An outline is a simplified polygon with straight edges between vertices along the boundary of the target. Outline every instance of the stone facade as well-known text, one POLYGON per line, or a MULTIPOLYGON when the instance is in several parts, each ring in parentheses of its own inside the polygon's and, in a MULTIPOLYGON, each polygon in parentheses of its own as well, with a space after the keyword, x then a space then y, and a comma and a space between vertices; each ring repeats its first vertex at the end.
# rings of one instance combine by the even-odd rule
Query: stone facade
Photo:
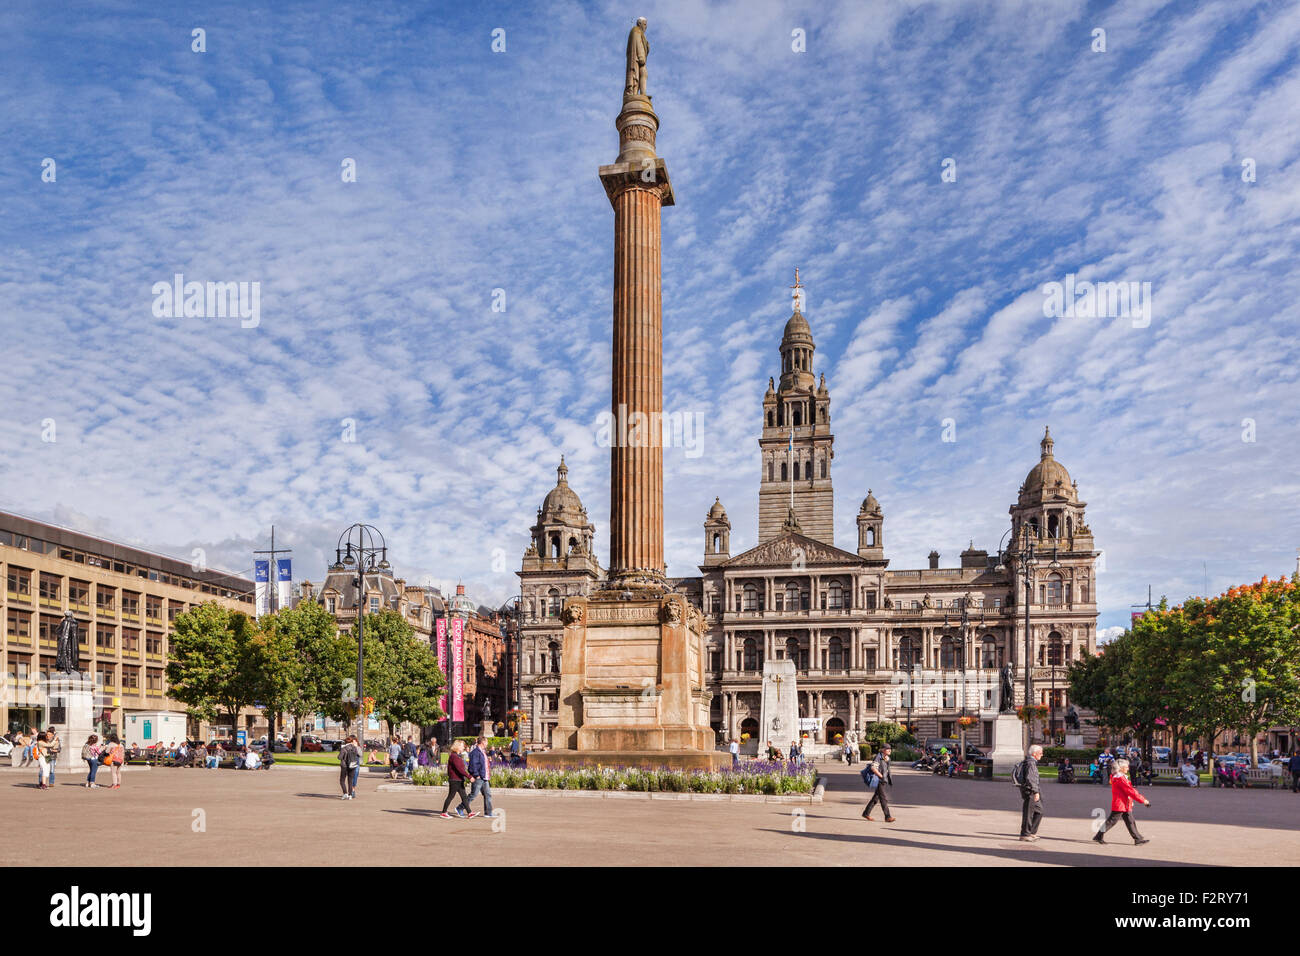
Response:
MULTIPOLYGON (((957 567, 941 567, 937 552, 924 569, 890 569, 885 547, 885 511, 870 489, 857 511, 858 547, 850 552, 833 545, 829 393, 824 378, 813 379, 813 339, 796 279, 795 307, 781 340, 782 380, 769 382, 760 424, 759 543, 733 557, 726 509, 716 498, 704 521, 704 553, 699 576, 668 581, 705 613, 707 685, 712 728, 725 737, 758 732, 762 670, 766 660, 795 661, 801 718, 817 718, 816 740, 824 742, 880 719, 909 723, 920 737, 957 736, 959 716, 978 718, 966 734, 978 744, 991 741, 1000 666, 1014 665, 1016 705, 1024 703, 1025 569, 1012 559, 1006 564, 972 545, 960 555, 957 567)), ((1065 663, 1097 652, 1096 550, 1076 484, 1055 457, 1050 432, 1010 511, 1010 535, 1017 544, 1032 538, 1039 554, 1030 579, 1030 656, 1036 703, 1056 704, 1056 729, 1061 733, 1066 706, 1065 663)), ((573 568, 559 558, 538 561, 536 529, 520 575, 525 598, 525 649, 540 664, 564 653, 558 596, 583 596, 605 580, 590 555, 573 568), (538 621, 542 608, 552 616, 538 621)), ((534 674, 532 683, 543 701, 554 674, 534 674)), ((534 724, 534 744, 549 742, 538 730, 549 719, 543 710, 534 724)), ((1085 720, 1083 732, 1090 741, 1096 736, 1085 720)))

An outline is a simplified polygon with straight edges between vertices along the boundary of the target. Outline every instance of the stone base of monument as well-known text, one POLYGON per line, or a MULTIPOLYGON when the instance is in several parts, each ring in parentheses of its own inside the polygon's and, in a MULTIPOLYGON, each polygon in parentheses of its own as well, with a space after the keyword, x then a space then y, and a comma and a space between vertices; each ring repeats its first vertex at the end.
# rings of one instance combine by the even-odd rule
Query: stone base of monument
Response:
POLYGON ((557 725, 553 735, 553 750, 530 755, 529 766, 570 767, 602 765, 691 769, 730 766, 730 754, 715 750, 716 735, 709 722, 710 695, 705 688, 702 615, 679 594, 647 592, 597 592, 588 598, 571 598, 564 607, 565 622, 557 725))
POLYGON ((994 773, 1009 773, 1014 766, 1025 758, 1024 737, 1024 723, 1014 714, 999 714, 994 722, 993 731, 993 747, 988 756, 992 758, 994 773))
POLYGON ((56 765, 57 770, 85 770, 85 763, 80 759, 81 749, 90 734, 94 733, 93 710, 95 687, 93 679, 74 674, 53 674, 42 682, 46 703, 46 723, 41 729, 53 727, 58 731, 61 746, 56 765))
POLYGON ((1080 733, 1065 733, 1064 743, 1065 749, 1082 749, 1085 747, 1083 735, 1080 733))
POLYGON ((761 705, 758 755, 765 756, 768 742, 785 753, 789 750, 790 742, 799 739, 800 732, 795 664, 793 660, 771 660, 764 660, 760 699, 761 705))

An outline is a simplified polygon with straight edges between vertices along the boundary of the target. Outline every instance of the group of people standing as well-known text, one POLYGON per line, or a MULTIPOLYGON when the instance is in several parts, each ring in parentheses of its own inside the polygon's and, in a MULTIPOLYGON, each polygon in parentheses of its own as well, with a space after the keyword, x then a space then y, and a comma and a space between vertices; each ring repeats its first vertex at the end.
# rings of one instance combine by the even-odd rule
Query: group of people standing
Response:
POLYGON ((478 816, 478 812, 472 809, 472 801, 482 791, 484 802, 484 815, 494 817, 490 785, 491 761, 487 746, 487 737, 480 736, 470 751, 468 764, 463 756, 467 746, 464 740, 453 740, 448 756, 448 791, 440 816, 445 819, 456 817, 468 819, 478 816), (457 798, 459 802, 455 814, 447 812, 457 798), (467 781, 471 785, 467 798, 465 788, 467 781))
MULTIPOLYGON (((58 756, 62 751, 62 741, 56 729, 52 727, 43 732, 31 727, 27 732, 15 735, 13 742, 16 747, 22 747, 18 767, 28 767, 35 764, 38 771, 38 787, 42 790, 49 790, 55 783, 58 756)), ((97 773, 101 765, 109 765, 112 775, 111 789, 119 789, 121 782, 121 770, 126 758, 125 750, 115 733, 101 741, 98 735, 91 734, 83 745, 80 758, 88 764, 88 774, 83 786, 87 788, 100 788, 96 781, 97 773)))

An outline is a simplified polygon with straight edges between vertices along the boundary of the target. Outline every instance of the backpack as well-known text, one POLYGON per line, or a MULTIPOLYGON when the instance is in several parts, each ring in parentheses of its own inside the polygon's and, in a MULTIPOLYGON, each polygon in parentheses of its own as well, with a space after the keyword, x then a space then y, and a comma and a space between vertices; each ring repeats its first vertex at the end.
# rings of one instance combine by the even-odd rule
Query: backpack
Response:
POLYGON ((1013 783, 1023 791, 1026 784, 1026 773, 1027 775, 1026 761, 1022 761, 1013 766, 1011 774, 1013 783))

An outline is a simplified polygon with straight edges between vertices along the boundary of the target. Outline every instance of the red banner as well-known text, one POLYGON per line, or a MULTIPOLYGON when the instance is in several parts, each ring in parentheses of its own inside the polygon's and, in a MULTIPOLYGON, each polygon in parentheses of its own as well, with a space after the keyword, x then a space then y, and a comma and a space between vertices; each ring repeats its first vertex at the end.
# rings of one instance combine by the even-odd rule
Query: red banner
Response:
POLYGON ((452 720, 459 722, 464 720, 464 647, 463 620, 459 618, 453 618, 451 624, 453 664, 452 687, 452 697, 453 703, 452 720))
MULTIPOLYGON (((436 647, 438 667, 445 676, 447 672, 447 649, 446 645, 447 631, 447 621, 445 617, 439 617, 436 622, 436 647)), ((439 707, 444 715, 439 721, 446 720, 447 706, 447 698, 445 693, 439 698, 439 707)))

